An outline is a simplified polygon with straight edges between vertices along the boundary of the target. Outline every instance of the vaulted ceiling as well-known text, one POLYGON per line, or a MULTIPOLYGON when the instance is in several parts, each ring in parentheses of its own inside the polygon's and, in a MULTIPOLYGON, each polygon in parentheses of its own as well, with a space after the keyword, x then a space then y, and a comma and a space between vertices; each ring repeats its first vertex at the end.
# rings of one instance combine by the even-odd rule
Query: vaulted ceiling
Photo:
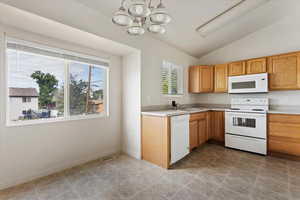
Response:
MULTIPOLYGON (((300 5, 300 0, 268 0, 266 1, 258 7, 232 20, 218 29, 218 30, 203 38, 195 29, 242 0, 190 0, 186 1, 180 0, 165 0, 163 1, 173 18, 172 23, 168 26, 166 34, 161 36, 148 34, 182 50, 193 56, 199 57, 205 54, 243 37, 275 22, 279 20, 285 16, 297 11, 300 5)), ((112 17, 113 13, 117 10, 120 5, 120 0, 111 0, 107 1, 95 0, 75 0, 91 8, 96 9, 108 16, 112 17)), ((255 1, 260 2, 263 0, 245 0, 248 1, 255 1)), ((154 0, 153 3, 157 2, 159 0, 154 0)))
MULTIPOLYGON (((288 15, 292 15, 298 11, 300 7, 300 0, 244 0, 248 2, 264 2, 259 6, 232 19, 230 21, 220 25, 217 30, 209 34, 205 37, 201 36, 196 30, 196 28, 210 20, 242 0, 167 0, 163 0, 164 3, 172 16, 173 20, 167 27, 167 33, 163 35, 155 35, 147 33, 148 36, 153 37, 174 46, 195 57, 200 57, 210 52, 248 35, 274 23, 288 15)), ((112 17, 115 11, 119 8, 121 0, 69 0, 83 5, 95 11, 106 15, 108 19, 112 17)), ((2 2, 14 5, 20 4, 19 0, 0 0, 2 2)), ((33 0, 37 3, 43 3, 39 0, 33 0)), ((151 0, 156 4, 160 0, 151 0)), ((65 9, 73 9, 71 7, 65 9)))

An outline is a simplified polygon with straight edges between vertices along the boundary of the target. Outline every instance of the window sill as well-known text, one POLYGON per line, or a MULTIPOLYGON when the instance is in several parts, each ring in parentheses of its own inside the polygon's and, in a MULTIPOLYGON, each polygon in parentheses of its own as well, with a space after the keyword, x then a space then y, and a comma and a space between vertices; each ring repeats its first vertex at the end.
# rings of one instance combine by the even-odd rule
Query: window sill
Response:
POLYGON ((105 118, 109 117, 109 115, 105 113, 102 113, 100 114, 82 115, 66 117, 61 117, 50 119, 43 119, 31 120, 14 122, 8 121, 6 124, 7 127, 15 127, 28 126, 44 124, 53 123, 68 122, 72 121, 85 120, 101 118, 105 118))
POLYGON ((167 97, 176 98, 180 98, 184 97, 184 94, 173 94, 175 95, 169 94, 162 94, 162 96, 167 97))

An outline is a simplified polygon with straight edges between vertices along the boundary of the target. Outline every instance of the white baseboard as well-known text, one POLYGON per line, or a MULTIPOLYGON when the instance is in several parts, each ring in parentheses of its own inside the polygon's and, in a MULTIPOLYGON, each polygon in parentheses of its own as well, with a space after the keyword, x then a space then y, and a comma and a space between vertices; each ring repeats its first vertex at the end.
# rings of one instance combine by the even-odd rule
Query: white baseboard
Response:
POLYGON ((124 153, 139 160, 141 160, 141 152, 136 150, 137 149, 126 148, 128 147, 123 147, 123 153, 124 153))
POLYGON ((1 190, 31 181, 39 178, 53 174, 72 167, 86 163, 90 161, 91 161, 103 158, 103 157, 115 154, 120 153, 120 151, 119 147, 103 152, 99 152, 94 155, 85 157, 81 159, 75 160, 71 160, 58 164, 60 165, 53 166, 43 171, 41 171, 34 173, 30 175, 25 175, 21 177, 14 177, 9 180, 4 180, 6 181, 1 180, 0 185, 0 190, 1 190))

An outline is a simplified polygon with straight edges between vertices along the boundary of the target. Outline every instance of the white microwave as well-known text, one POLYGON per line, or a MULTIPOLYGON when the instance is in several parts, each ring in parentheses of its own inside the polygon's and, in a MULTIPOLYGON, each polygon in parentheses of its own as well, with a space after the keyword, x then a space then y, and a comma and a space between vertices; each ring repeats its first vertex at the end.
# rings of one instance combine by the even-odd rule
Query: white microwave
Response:
POLYGON ((237 76, 233 76, 229 77, 228 82, 228 93, 234 94, 247 93, 264 93, 268 92, 268 73, 263 73, 259 74, 247 75, 237 76))

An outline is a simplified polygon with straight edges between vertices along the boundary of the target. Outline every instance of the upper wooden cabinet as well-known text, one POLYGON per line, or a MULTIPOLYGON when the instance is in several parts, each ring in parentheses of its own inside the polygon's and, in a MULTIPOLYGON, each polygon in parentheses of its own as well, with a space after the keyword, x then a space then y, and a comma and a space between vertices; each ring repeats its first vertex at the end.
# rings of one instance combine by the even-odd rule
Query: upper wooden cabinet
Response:
POLYGON ((269 86, 270 90, 295 90, 300 89, 300 53, 298 52, 296 53, 292 53, 275 56, 272 56, 268 58, 268 67, 269 79, 269 86))
POLYGON ((198 93, 200 90, 200 67, 198 66, 191 66, 189 69, 189 92, 192 93, 198 93))
POLYGON ((259 58, 257 59, 252 59, 247 61, 246 64, 246 73, 249 74, 254 74, 263 73, 267 72, 267 59, 265 58, 259 58))
POLYGON ((229 91, 228 90, 228 66, 229 65, 225 64, 214 65, 214 92, 220 93, 229 91))
POLYGON ((246 62, 244 61, 236 61, 238 62, 233 62, 228 64, 228 68, 229 76, 234 76, 245 75, 246 73, 246 62))
POLYGON ((189 92, 192 93, 199 93, 212 92, 214 88, 213 87, 213 67, 207 66, 193 66, 189 68, 189 92))

